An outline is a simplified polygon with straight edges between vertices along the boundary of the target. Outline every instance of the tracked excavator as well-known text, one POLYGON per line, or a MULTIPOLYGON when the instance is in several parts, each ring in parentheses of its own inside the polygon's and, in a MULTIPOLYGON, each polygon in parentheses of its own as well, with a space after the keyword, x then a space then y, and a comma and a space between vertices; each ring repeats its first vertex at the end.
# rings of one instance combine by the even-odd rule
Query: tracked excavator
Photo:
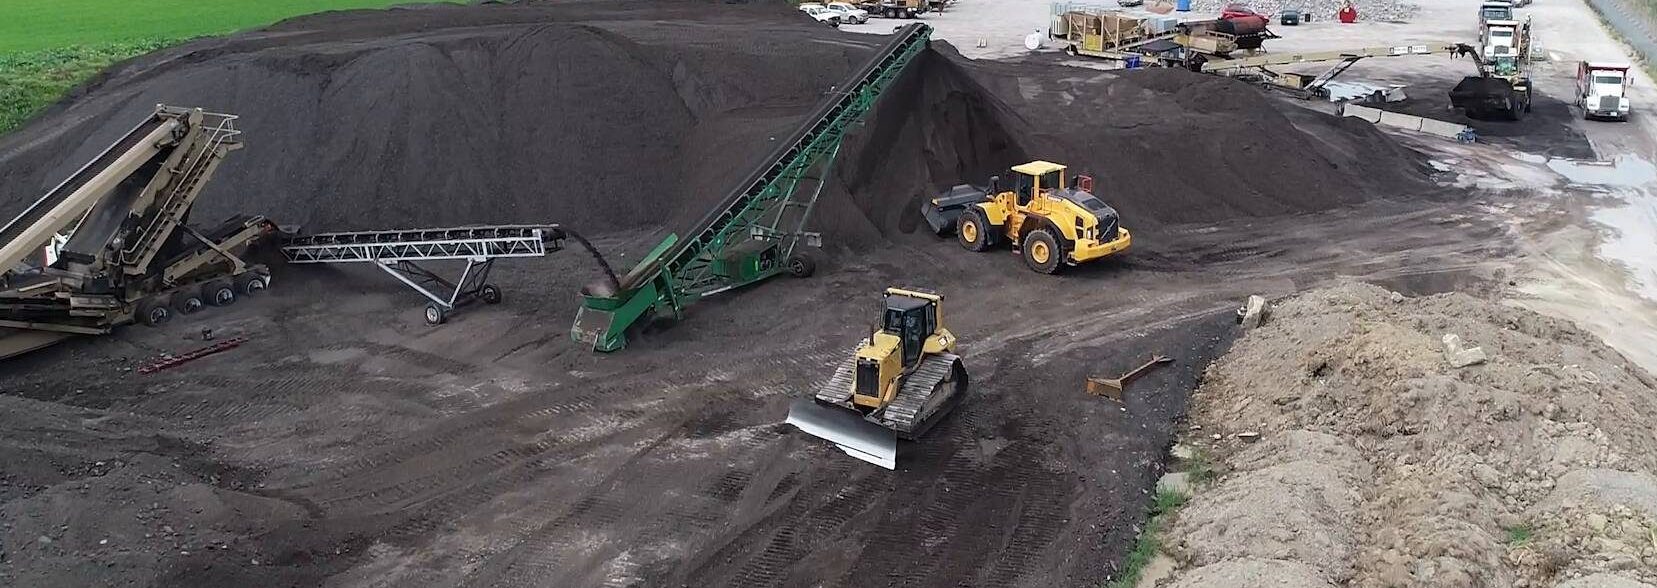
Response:
POLYGON ((1064 165, 1043 161, 1035 161, 1013 167, 1013 184, 1009 190, 1000 190, 998 177, 992 177, 989 188, 960 185, 921 204, 922 215, 936 234, 943 236, 954 232, 964 248, 981 253, 1006 242, 1018 250, 1029 268, 1040 273, 1053 274, 1068 265, 1077 265, 1120 253, 1131 246, 1131 233, 1120 225, 1118 213, 1092 194, 1092 179, 1085 176, 1066 178, 1064 165))
POLYGON ((238 216, 206 231, 187 225, 190 209, 225 156, 241 146, 234 116, 160 105, 149 116, 89 162, 0 228, 0 359, 36 349, 78 334, 103 334, 130 322, 158 325, 179 314, 233 303, 238 297, 264 290, 271 283, 266 267, 243 259, 248 248, 275 233, 275 225, 260 216, 238 216))
POLYGON ((913 440, 923 435, 963 399, 969 386, 968 375, 960 357, 954 353, 957 340, 944 326, 940 294, 917 289, 889 288, 884 292, 884 310, 881 321, 813 397, 797 400, 785 421, 812 435, 832 442, 852 457, 895 470, 898 439, 913 440))

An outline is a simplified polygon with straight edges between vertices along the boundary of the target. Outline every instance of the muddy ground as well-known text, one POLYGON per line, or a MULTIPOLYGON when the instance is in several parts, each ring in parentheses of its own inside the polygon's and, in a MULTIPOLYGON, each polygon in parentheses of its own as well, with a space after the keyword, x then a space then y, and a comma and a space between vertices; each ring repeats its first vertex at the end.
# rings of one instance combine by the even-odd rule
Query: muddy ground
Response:
POLYGON ((586 265, 572 252, 514 265, 499 277, 508 301, 463 314, 439 330, 423 325, 413 296, 377 275, 352 271, 282 271, 272 296, 115 337, 73 342, 7 365, 8 442, 4 513, 5 574, 22 585, 317 585, 543 585, 552 577, 564 585, 1079 585, 1108 579, 1133 539, 1173 426, 1202 367, 1233 337, 1232 308, 1247 292, 1286 293, 1345 273, 1426 291, 1479 281, 1479 261, 1499 255, 1500 233, 1464 228, 1456 207, 1378 206, 1236 226, 1191 226, 1123 261, 1036 281, 1012 254, 973 255, 950 243, 920 243, 868 256, 835 258, 813 279, 780 281, 700 304, 685 322, 642 338, 622 354, 601 356, 573 347, 565 337, 586 265), (811 390, 872 318, 878 289, 889 284, 939 285, 976 383, 971 400, 922 443, 905 446, 898 472, 879 471, 780 425, 791 397, 811 390), (253 338, 242 349, 152 376, 129 371, 140 358, 193 348, 203 327, 253 338), (1084 375, 1122 371, 1153 353, 1173 355, 1177 363, 1131 386, 1126 410, 1081 392, 1084 375))
MULTIPOLYGON (((699 302, 685 321, 648 332, 620 354, 596 355, 568 342, 579 289, 596 271, 579 251, 501 265, 496 280, 507 293, 503 305, 468 309, 439 329, 424 326, 413 294, 368 269, 279 268, 271 295, 152 328, 73 342, 4 364, 0 494, 0 582, 34 586, 134 585, 987 586, 1095 585, 1111 578, 1135 538, 1173 430, 1203 367, 1230 345, 1233 310, 1246 294, 1281 295, 1350 275, 1414 294, 1504 281, 1489 261, 1509 254, 1507 230, 1488 220, 1479 205, 1439 191, 1412 163, 1391 180, 1361 165, 1381 155, 1416 161, 1382 135, 1310 112, 1281 110, 1234 85, 1181 95, 1177 79, 1074 78, 997 64, 962 77, 922 80, 943 93, 919 95, 930 116, 1001 111, 1022 142, 989 135, 975 155, 920 141, 942 126, 904 126, 878 111, 870 124, 937 158, 924 175, 897 175, 869 153, 849 153, 845 175, 872 187, 824 218, 844 220, 815 278, 777 281, 699 302), (905 446, 896 473, 870 467, 780 424, 791 398, 810 393, 875 318, 879 290, 893 284, 938 289, 975 383, 968 402, 922 442, 905 446), (1130 255, 1052 277, 1034 275, 1009 251, 977 255, 903 225, 916 187, 1042 149, 1094 157, 1093 170, 1122 177, 1125 226, 1142 226, 1130 255), (1113 127, 1084 141, 1063 139, 1063 110, 1035 98, 1043 95, 1091 109, 1141 102, 1206 114, 1209 127, 1092 116, 1113 127), (132 371, 142 359, 199 347, 201 329, 251 340, 234 351, 151 376, 132 371), (1082 393, 1085 375, 1120 373, 1157 352, 1177 361, 1133 384, 1123 407, 1082 393), (1200 158, 1167 162, 1172 140, 1186 141, 1200 158), (1200 131, 1246 132, 1260 120, 1274 125, 1234 141, 1200 131), (1137 182, 1133 168, 1153 165, 1164 183, 1137 182), (1315 167, 1271 156, 1309 152, 1315 167), (875 189, 888 180, 904 190, 883 200, 875 189), (1206 165, 1236 180, 1195 174, 1206 165)), ((660 238, 662 210, 700 195, 671 194, 602 219, 595 243, 619 265, 660 238)), ((144 92, 120 94, 167 74, 127 68, 47 116, 71 126, 119 112, 144 92)), ((325 23, 302 19, 228 44, 276 51, 235 57, 245 67, 292 64, 333 72, 325 58, 288 53, 285 44, 328 35, 325 23)), ((301 173, 289 207, 329 198, 312 220, 362 222, 358 210, 398 210, 398 201, 351 202, 352 193, 322 191, 301 173)), ((355 27, 346 47, 361 52, 358 38, 422 28, 419 11, 329 17, 355 27)), ((45 122, 0 145, 14 163, 29 149, 84 149, 45 122)), ((470 24, 494 35, 540 16, 492 12, 470 24)), ((729 113, 688 111, 685 145, 722 145, 695 126, 729 113)), ((866 39, 825 37, 813 50, 844 58, 870 46, 866 39)), ((697 2, 695 10, 607 13, 605 19, 681 18, 713 9, 697 2)), ((303 171, 302 141, 275 134, 282 163, 303 171)), ((528 189, 501 197, 514 206, 569 207, 528 189)), ((273 172, 244 161, 243 182, 227 173, 226 193, 273 172)), ((7 169, 18 182, 41 182, 52 173, 38 165, 7 169)), ((810 103, 785 91, 776 119, 810 103)), ((510 216, 512 205, 488 211, 468 196, 459 210, 510 216)), ((719 170, 698 162, 698 183, 718 184, 719 170)), ((738 26, 781 18, 738 12, 738 26)), ((208 43, 185 64, 217 59, 208 43)), ((743 128, 764 137, 776 120, 743 128)))

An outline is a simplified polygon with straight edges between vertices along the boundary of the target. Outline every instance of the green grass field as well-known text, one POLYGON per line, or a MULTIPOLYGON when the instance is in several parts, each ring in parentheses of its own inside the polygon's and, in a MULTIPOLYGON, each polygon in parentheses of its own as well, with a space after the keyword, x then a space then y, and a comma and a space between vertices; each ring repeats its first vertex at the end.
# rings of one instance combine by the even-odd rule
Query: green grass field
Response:
POLYGON ((86 79, 115 62, 196 37, 222 34, 265 25, 293 16, 331 10, 380 7, 407 2, 382 0, 0 0, 0 133, 9 132, 86 79))

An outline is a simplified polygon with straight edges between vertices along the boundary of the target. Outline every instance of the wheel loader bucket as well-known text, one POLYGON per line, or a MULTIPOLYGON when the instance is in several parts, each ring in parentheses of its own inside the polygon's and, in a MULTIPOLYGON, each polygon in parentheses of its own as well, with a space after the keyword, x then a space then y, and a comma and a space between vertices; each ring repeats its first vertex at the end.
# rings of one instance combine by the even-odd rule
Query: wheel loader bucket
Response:
POLYGON ((897 448, 897 432, 868 421, 856 412, 820 404, 809 398, 794 401, 785 423, 795 426, 807 434, 832 442, 850 456, 891 470, 895 469, 897 448))

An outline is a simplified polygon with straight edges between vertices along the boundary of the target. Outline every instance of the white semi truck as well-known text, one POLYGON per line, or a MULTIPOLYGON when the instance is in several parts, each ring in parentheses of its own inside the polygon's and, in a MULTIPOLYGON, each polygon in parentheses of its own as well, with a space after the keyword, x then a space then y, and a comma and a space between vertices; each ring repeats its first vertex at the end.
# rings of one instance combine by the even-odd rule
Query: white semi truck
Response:
POLYGON ((1578 64, 1577 81, 1577 103, 1583 110, 1585 119, 1604 119, 1627 120, 1631 109, 1631 104, 1627 91, 1630 84, 1630 64, 1583 61, 1578 64))

